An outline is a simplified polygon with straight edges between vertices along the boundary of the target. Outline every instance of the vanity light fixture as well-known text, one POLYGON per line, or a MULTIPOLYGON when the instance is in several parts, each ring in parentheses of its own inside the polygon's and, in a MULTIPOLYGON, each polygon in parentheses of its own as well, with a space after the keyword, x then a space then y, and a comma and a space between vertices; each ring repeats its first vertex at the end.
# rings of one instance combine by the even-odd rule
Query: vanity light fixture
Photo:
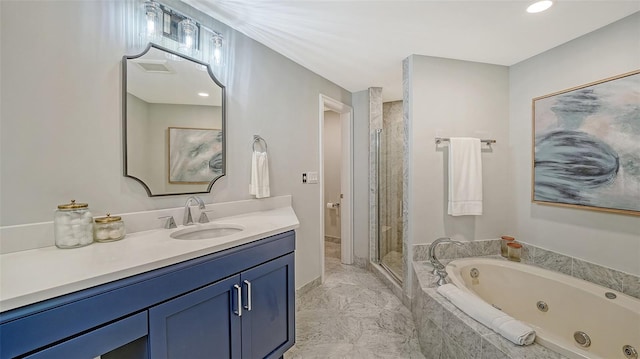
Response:
POLYGON ((550 0, 541 0, 543 1, 538 1, 528 6, 527 11, 529 13, 538 13, 546 10, 550 8, 553 4, 554 3, 550 0))
MULTIPOLYGON (((201 23, 155 0, 131 0, 132 12, 127 17, 127 48, 139 50, 150 42, 174 52, 182 54, 201 62, 215 66, 221 65, 223 56, 223 35, 206 27, 201 23)), ((181 56, 167 55, 171 60, 178 61, 182 60, 181 56)), ((205 66, 202 70, 207 71, 205 66)))

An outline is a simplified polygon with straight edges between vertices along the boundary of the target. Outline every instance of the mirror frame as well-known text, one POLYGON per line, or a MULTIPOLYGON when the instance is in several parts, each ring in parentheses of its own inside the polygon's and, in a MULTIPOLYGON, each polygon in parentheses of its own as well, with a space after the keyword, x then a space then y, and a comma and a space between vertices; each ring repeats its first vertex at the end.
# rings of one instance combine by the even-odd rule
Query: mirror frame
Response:
POLYGON ((123 156, 123 175, 133 179, 140 183, 146 191, 149 197, 196 194, 210 193, 212 187, 216 181, 226 175, 226 135, 225 131, 226 127, 226 91, 225 87, 215 76, 212 71, 210 64, 198 60, 171 50, 153 43, 149 43, 145 49, 140 54, 123 56, 122 61, 122 124, 123 156), (127 60, 135 59, 143 56, 152 49, 154 48, 206 67, 208 74, 215 84, 221 88, 221 108, 222 154, 222 174, 212 179, 205 191, 189 192, 163 193, 153 194, 150 188, 143 180, 128 173, 127 146, 127 60))

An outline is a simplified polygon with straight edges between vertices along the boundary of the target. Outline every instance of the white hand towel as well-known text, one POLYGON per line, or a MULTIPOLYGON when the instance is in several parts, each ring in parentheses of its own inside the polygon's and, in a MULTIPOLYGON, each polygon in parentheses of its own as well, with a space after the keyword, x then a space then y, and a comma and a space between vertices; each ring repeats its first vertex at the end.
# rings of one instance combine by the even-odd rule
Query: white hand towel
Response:
POLYGON ((261 198, 270 197, 268 162, 268 157, 266 152, 259 152, 253 151, 251 166, 251 175, 249 193, 257 198, 261 198))
POLYGON ((535 339, 535 331, 530 327, 524 323, 517 320, 505 313, 493 307, 479 298, 472 295, 461 290, 452 284, 445 284, 436 290, 453 304, 468 315, 512 342, 519 345, 528 345, 533 343, 535 339))
POLYGON ((450 138, 449 150, 448 199, 448 214, 453 216, 472 215, 482 215, 482 173, 481 150, 481 143, 479 139, 475 138, 450 138))

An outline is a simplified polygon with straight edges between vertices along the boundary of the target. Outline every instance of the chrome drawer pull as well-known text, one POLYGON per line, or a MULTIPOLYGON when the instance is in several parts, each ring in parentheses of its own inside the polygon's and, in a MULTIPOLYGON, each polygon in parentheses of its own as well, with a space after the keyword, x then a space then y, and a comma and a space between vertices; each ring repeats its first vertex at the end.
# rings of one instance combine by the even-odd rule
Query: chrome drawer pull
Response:
POLYGON ((241 315, 242 317, 242 300, 241 295, 242 297, 242 291, 241 287, 237 284, 235 284, 234 287, 236 290, 236 304, 237 310, 234 310, 234 314, 235 314, 240 317, 241 315))
POLYGON ((251 311, 252 309, 252 301, 251 286, 251 282, 247 281, 249 280, 244 280, 244 284, 246 285, 247 289, 247 303, 244 307, 247 311, 251 311))

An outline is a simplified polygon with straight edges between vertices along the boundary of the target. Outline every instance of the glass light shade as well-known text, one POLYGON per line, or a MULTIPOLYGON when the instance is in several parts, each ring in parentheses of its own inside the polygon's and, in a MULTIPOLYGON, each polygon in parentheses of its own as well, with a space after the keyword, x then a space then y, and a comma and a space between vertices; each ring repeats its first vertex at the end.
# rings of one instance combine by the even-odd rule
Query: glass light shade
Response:
POLYGON ((223 37, 220 33, 214 32, 213 33, 210 39, 211 43, 209 48, 210 50, 210 60, 209 60, 211 64, 220 65, 221 63, 223 37))
POLYGON ((149 0, 145 2, 145 16, 146 24, 145 22, 146 36, 149 41, 154 42, 158 42, 162 37, 161 33, 162 29, 162 15, 163 13, 158 3, 149 0))
POLYGON ((180 21, 178 25, 178 34, 179 46, 178 50, 183 53, 189 56, 193 56, 196 52, 197 48, 198 34, 198 26, 193 20, 189 19, 185 19, 180 21))

